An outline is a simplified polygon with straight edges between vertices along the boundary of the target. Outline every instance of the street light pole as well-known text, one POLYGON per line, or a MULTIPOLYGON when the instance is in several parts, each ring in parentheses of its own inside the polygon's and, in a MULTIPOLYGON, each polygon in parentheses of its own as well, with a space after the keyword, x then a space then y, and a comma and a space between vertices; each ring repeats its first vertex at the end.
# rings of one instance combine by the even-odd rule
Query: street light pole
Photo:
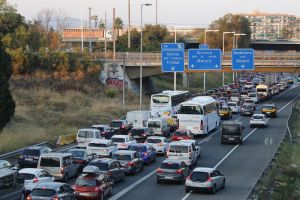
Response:
MULTIPOLYGON (((174 72, 174 91, 176 91, 177 75, 177 74, 178 73, 174 72)), ((177 30, 175 25, 175 36, 174 34, 175 38, 175 43, 177 43, 177 30)))
POLYGON ((156 26, 158 23, 158 1, 156 0, 156 26))
MULTIPOLYGON (((222 46, 223 50, 223 56, 225 52, 225 34, 231 34, 229 33, 234 34, 236 33, 234 32, 223 32, 223 48, 222 46)), ((225 84, 225 74, 223 71, 222 76, 222 83, 224 87, 225 84)))
POLYGON ((83 52, 83 46, 84 48, 83 41, 83 15, 82 4, 82 0, 80 1, 81 13, 81 52, 83 52))
POLYGON ((128 0, 128 48, 131 48, 131 32, 130 34, 131 29, 130 24, 131 26, 130 22, 131 20, 130 5, 130 0, 128 0))
POLYGON ((141 25, 140 29, 141 28, 140 49, 140 93, 139 91, 140 98, 140 102, 139 109, 142 110, 142 83, 143 67, 143 62, 142 64, 143 58, 143 6, 150 6, 153 4, 149 3, 143 3, 145 4, 141 4, 141 25))

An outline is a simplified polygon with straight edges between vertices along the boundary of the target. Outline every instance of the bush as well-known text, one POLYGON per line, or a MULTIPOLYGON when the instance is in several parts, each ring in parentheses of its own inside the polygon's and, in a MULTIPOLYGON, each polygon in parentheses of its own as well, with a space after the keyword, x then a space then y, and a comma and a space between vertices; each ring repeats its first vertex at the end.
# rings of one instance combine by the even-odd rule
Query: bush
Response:
POLYGON ((109 88, 108 90, 107 88, 105 95, 107 96, 105 97, 111 98, 111 99, 116 97, 117 95, 117 90, 113 88, 109 88))

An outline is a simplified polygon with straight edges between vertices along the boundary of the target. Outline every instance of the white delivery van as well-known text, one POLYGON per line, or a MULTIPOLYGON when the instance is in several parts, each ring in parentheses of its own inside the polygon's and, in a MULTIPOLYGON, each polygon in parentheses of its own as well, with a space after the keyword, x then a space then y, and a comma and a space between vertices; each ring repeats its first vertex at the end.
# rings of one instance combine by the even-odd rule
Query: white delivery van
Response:
POLYGON ((137 110, 139 111, 131 111, 127 112, 126 118, 127 122, 128 122, 134 126, 137 127, 146 127, 147 123, 147 121, 151 116, 151 115, 150 111, 141 111, 137 110))
POLYGON ((149 118, 147 123, 147 127, 152 131, 154 135, 163 136, 169 136, 170 134, 170 126, 169 126, 166 118, 164 117, 156 117, 154 118, 149 118))
POLYGON ((194 143, 188 142, 182 142, 178 141, 176 142, 172 142, 169 144, 169 148, 167 154, 167 158, 177 160, 184 161, 186 165, 190 166, 198 164, 197 163, 198 154, 197 150, 193 144, 194 143))
POLYGON ((101 135, 99 130, 97 129, 92 128, 88 128, 86 129, 80 129, 77 134, 76 143, 77 141, 77 147, 80 148, 86 148, 91 140, 97 139, 101 139, 101 135))

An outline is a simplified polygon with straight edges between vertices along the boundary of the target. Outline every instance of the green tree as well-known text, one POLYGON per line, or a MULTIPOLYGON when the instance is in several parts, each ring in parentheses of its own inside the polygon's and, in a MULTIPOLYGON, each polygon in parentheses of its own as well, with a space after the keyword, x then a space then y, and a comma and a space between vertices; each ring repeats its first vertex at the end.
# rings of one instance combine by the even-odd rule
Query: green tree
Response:
POLYGON ((124 25, 122 19, 120 17, 116 17, 118 18, 115 18, 114 25, 114 29, 117 29, 117 36, 119 36, 119 31, 121 28, 122 30, 124 25))

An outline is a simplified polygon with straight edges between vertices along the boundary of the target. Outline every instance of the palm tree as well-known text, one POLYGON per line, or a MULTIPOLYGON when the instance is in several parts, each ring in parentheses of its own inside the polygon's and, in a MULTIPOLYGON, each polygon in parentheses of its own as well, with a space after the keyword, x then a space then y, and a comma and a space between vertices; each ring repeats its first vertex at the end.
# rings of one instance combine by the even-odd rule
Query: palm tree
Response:
POLYGON ((118 18, 115 18, 114 27, 115 30, 116 28, 118 32, 117 36, 119 36, 119 30, 122 29, 123 29, 123 22, 121 18, 120 17, 116 17, 118 18))

